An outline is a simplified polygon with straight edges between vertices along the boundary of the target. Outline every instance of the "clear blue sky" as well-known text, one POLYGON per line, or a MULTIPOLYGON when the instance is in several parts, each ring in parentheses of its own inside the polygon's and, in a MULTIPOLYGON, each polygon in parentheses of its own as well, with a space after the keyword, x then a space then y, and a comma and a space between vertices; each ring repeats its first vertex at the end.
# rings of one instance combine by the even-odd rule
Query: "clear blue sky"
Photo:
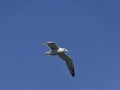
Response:
POLYGON ((0 3, 0 90, 120 90, 120 0, 1 0, 0 3), (47 46, 39 45, 38 46, 37 42, 43 42, 46 41, 55 41, 59 46, 67 48, 70 52, 66 54, 72 57, 75 67, 76 74, 75 78, 71 77, 63 61, 57 57, 50 56, 48 57, 45 56, 44 52, 49 50, 47 46))

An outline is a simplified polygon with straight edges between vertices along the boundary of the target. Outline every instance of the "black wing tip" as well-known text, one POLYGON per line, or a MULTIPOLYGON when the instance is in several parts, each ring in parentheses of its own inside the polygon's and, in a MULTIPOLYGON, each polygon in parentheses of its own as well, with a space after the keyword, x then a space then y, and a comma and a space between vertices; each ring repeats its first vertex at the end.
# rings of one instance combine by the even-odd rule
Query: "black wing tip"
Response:
POLYGON ((75 77, 75 73, 71 73, 72 77, 75 77))
POLYGON ((56 43, 53 41, 49 41, 45 42, 37 42, 37 44, 41 44, 45 45, 45 44, 56 43))
POLYGON ((72 77, 76 77, 75 76, 74 68, 71 73, 72 77))

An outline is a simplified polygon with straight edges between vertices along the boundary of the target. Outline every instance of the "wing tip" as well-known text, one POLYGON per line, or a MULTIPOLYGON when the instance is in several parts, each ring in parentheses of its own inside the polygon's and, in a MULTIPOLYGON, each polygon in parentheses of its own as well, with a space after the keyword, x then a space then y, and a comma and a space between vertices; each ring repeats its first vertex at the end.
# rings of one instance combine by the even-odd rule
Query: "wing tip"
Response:
POLYGON ((49 42, 45 42, 49 44, 50 43, 56 43, 53 41, 47 41, 49 42))
POLYGON ((75 74, 72 74, 73 77, 75 77, 75 74))
POLYGON ((55 43, 54 41, 50 41, 46 42, 37 42, 38 44, 42 44, 45 45, 43 44, 55 43))
POLYGON ((75 72, 71 73, 72 77, 75 77, 75 73, 73 73, 75 72))
POLYGON ((37 42, 37 44, 40 44, 45 45, 47 43, 43 42, 37 42))

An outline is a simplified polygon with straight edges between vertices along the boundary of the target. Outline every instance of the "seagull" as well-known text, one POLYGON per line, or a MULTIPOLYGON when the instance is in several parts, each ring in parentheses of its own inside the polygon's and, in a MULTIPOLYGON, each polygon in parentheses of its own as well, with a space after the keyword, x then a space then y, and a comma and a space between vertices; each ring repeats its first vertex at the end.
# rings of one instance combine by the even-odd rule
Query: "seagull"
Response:
POLYGON ((42 44, 44 44, 48 45, 49 49, 50 47, 50 51, 44 53, 48 56, 51 55, 56 55, 62 59, 63 59, 70 73, 73 77, 75 76, 75 72, 73 63, 72 59, 65 54, 65 52, 67 52, 69 51, 65 48, 58 47, 55 42, 51 41, 47 42, 43 42, 42 44))

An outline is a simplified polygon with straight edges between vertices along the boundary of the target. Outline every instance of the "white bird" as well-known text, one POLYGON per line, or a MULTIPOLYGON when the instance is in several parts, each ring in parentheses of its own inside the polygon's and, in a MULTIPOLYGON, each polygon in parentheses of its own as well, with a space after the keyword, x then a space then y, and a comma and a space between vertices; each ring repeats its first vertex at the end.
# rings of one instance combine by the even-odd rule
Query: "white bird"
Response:
POLYGON ((69 51, 65 48, 61 48, 56 45, 55 42, 50 42, 52 41, 48 42, 44 42, 41 44, 47 44, 51 50, 47 52, 44 53, 47 55, 57 55, 62 59, 64 60, 68 68, 68 69, 72 76, 76 76, 75 75, 74 67, 72 59, 65 54, 65 52, 67 52, 69 51))

